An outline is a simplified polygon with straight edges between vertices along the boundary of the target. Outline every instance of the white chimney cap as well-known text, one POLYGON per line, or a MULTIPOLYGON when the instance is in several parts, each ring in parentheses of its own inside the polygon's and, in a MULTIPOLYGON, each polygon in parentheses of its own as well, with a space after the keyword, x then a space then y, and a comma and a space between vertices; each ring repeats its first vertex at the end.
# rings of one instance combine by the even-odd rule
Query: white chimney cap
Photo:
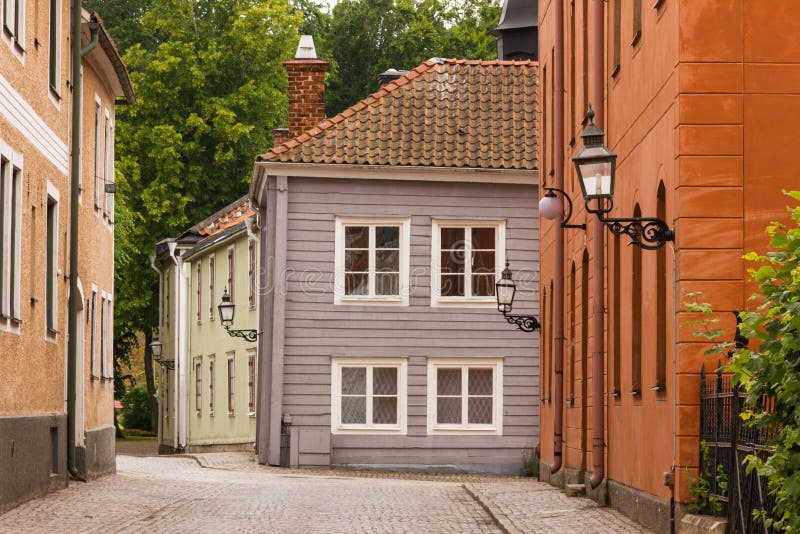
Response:
POLYGON ((302 35, 296 52, 295 59, 317 59, 317 55, 312 35, 302 35))

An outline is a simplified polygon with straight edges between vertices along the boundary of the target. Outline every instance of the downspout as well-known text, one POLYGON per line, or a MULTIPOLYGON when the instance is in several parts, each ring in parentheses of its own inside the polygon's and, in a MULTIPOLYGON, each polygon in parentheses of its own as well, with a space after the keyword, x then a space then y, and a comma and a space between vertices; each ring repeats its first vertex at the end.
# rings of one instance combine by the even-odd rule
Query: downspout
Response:
MULTIPOLYGON (((151 268, 158 273, 159 283, 159 312, 158 323, 159 339, 160 337, 160 328, 163 322, 163 311, 162 307, 163 297, 163 273, 156 265, 156 256, 149 256, 151 268)), ((159 370, 159 425, 157 431, 157 438, 159 446, 161 445, 163 434, 163 407, 160 399, 161 387, 161 382, 163 382, 163 377, 160 368, 159 370)))
MULTIPOLYGON (((592 459, 592 474, 590 482, 592 488, 598 487, 605 479, 605 453, 604 438, 605 431, 604 406, 605 402, 604 321, 604 226, 598 217, 592 217, 591 230, 592 293, 593 297, 591 326, 593 342, 592 361, 592 459)), ((592 25, 593 43, 591 55, 594 78, 591 82, 591 100, 594 105, 595 117, 594 122, 601 130, 604 126, 604 0, 593 0, 592 9, 592 25)))
POLYGON ((678 335, 678 317, 679 305, 678 282, 678 267, 676 250, 673 242, 669 243, 673 261, 673 340, 672 344, 673 350, 673 382, 672 393, 673 400, 672 445, 672 464, 670 470, 671 476, 669 481, 670 495, 670 533, 675 534, 676 529, 675 504, 675 475, 677 460, 677 394, 676 390, 677 384, 678 335))
POLYGON ((97 43, 100 26, 96 21, 90 22, 91 40, 85 48, 81 48, 82 28, 82 0, 73 0, 72 5, 72 117, 70 187, 70 246, 68 317, 67 335, 68 339, 67 362, 67 466, 69 474, 74 478, 80 478, 76 463, 76 446, 75 442, 76 428, 77 378, 76 374, 78 353, 77 336, 79 297, 78 279, 79 229, 79 181, 81 162, 81 142, 82 88, 81 59, 92 50, 97 43))
MULTIPOLYGON (((557 223, 554 227, 555 242, 554 246, 553 315, 554 361, 555 386, 552 402, 554 403, 553 462, 551 469, 551 476, 562 468, 563 426, 563 413, 564 403, 563 388, 564 344, 565 340, 564 329, 564 261, 565 257, 564 244, 564 228, 557 223)), ((555 31, 553 88, 554 154, 554 188, 564 190, 564 9, 563 1, 554 2, 554 19, 555 31)))
POLYGON ((180 265, 178 260, 175 256, 175 251, 177 243, 173 241, 168 243, 169 253, 170 257, 176 266, 175 279, 172 286, 175 288, 174 305, 174 321, 173 329, 174 333, 173 350, 173 363, 174 367, 173 376, 173 393, 174 401, 173 412, 174 416, 173 425, 173 449, 177 453, 178 447, 179 405, 179 400, 178 377, 180 364, 178 354, 178 350, 180 326, 179 306, 180 294, 179 282, 180 278, 180 265))

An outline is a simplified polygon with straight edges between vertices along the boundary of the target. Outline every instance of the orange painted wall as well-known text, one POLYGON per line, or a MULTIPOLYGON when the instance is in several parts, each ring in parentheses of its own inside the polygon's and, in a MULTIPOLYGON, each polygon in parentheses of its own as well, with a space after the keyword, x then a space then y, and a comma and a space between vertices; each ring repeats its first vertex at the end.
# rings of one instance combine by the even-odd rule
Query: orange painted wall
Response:
MULTIPOLYGON (((677 499, 688 500, 688 477, 697 475, 699 372, 702 364, 715 368, 717 357, 702 354, 706 347, 683 322, 693 318, 680 310, 688 292, 703 291, 702 301, 711 302, 730 338, 735 330, 732 311, 742 309, 754 287, 746 281, 746 266, 740 256, 748 250, 765 251, 764 227, 771 220, 789 221, 781 189, 800 189, 793 159, 797 151, 792 147, 800 108, 800 40, 792 29, 792 0, 665 0, 657 7, 643 1, 641 38, 633 45, 633 0, 611 0, 605 3, 606 63, 604 68, 606 144, 619 155, 613 217, 631 217, 638 202, 643 216, 657 216, 659 182, 665 187, 665 219, 676 231, 676 241, 666 247, 666 299, 660 304, 656 293, 657 253, 641 251, 642 272, 637 276, 632 272, 634 249, 621 237, 619 284, 615 283, 614 236, 605 231, 605 369, 606 477, 667 500, 670 492, 663 484, 663 474, 676 464, 677 499), (666 387, 655 392, 658 305, 665 311, 666 387), (614 1, 622 1, 619 72, 614 71, 614 1), (641 356, 641 395, 632 395, 632 361, 636 352, 641 356), (631 291, 637 279, 641 279, 642 303, 640 319, 632 313, 631 291), (636 328, 641 328, 641 350, 635 352, 632 341, 636 328), (619 345, 620 372, 614 373, 615 345, 619 345), (617 291, 620 301, 618 318, 614 312, 617 291), (619 374, 619 396, 613 394, 619 374)), ((553 403, 564 402, 564 464, 571 469, 591 468, 591 411, 596 404, 591 397, 593 376, 581 377, 584 368, 591 372, 591 356, 583 363, 582 300, 585 280, 581 268, 583 251, 591 249, 587 233, 567 229, 565 276, 565 399, 552 399, 552 328, 546 324, 543 333, 542 462, 553 463, 553 403), (571 264, 576 263, 574 322, 572 329, 571 264), (573 376, 570 351, 574 348, 576 356, 573 376)), ((584 212, 570 158, 580 149, 580 111, 583 107, 583 0, 565 0, 565 189, 576 202, 575 222, 594 223, 584 212), (571 14, 575 13, 575 82, 571 81, 571 14), (573 97, 578 118, 570 120, 573 97)), ((542 0, 539 7, 541 80, 542 177, 552 186, 553 18, 553 0, 542 0)), ((555 268, 552 260, 554 221, 541 221, 541 292, 548 292, 555 268)), ((588 339, 588 355, 595 340, 588 339)))

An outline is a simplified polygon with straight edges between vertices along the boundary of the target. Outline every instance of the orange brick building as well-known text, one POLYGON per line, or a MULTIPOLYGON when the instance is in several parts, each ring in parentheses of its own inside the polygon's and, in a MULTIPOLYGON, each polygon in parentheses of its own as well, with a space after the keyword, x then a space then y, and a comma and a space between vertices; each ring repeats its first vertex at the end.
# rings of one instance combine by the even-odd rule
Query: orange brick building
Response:
POLYGON ((590 494, 660 532, 669 531, 671 488, 664 474, 673 474, 678 516, 691 496, 689 478, 698 475, 699 373, 702 364, 715 369, 718 356, 703 356, 706 347, 683 322, 693 318, 681 310, 688 293, 700 291, 718 314, 731 340, 735 327, 732 311, 744 309, 754 288, 747 281, 743 252, 766 249, 765 227, 770 220, 788 220, 782 189, 800 189, 793 144, 800 110, 800 42, 793 23, 796 3, 790 0, 657 0, 542 0, 539 4, 539 36, 541 75, 541 174, 545 187, 552 187, 563 171, 563 188, 576 203, 572 223, 587 223, 588 231, 565 229, 564 264, 554 261, 557 222, 541 220, 542 361, 541 368, 541 476, 558 484, 586 481, 590 494), (605 144, 618 155, 613 217, 660 217, 675 229, 675 241, 657 251, 641 250, 603 228, 602 302, 592 292, 592 228, 596 217, 585 212, 571 157, 581 149, 582 118, 589 102, 598 110, 598 126, 606 132, 605 144), (552 289, 559 269, 564 277, 563 352, 559 355, 552 289), (593 439, 602 438, 603 482, 591 489, 593 439), (592 353, 603 356, 602 400, 593 397, 592 353), (603 340, 591 336, 595 303, 603 310, 603 340), (553 473, 558 461, 557 417, 563 424, 562 467, 553 473), (558 357, 563 357, 563 396, 556 399, 558 357), (595 432, 592 423, 595 408, 602 410, 603 431, 595 432), (555 29, 563 19, 563 54, 555 29), (559 84, 559 67, 563 68, 563 93, 559 84), (563 109, 559 110, 558 94, 563 95, 563 109))
POLYGON ((0 513, 25 500, 68 484, 68 412, 67 317, 70 276, 76 277, 80 295, 75 334, 76 343, 73 476, 86 480, 115 470, 115 437, 113 403, 114 211, 113 198, 114 168, 115 109, 118 98, 133 104, 135 97, 131 81, 110 35, 96 14, 81 11, 82 47, 88 51, 81 61, 82 81, 81 152, 72 155, 71 128, 76 120, 72 113, 75 79, 71 71, 71 8, 67 0, 1 0, 3 17, 0 27, 0 513), (80 193, 78 197, 78 273, 70 272, 71 158, 78 159, 80 193))

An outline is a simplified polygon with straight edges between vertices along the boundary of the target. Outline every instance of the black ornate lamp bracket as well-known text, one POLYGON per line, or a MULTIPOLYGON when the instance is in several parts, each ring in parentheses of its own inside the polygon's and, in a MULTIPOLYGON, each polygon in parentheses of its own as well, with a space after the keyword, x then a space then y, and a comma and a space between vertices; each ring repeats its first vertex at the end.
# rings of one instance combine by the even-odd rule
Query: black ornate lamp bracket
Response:
POLYGON ((525 332, 533 332, 540 328, 540 323, 534 316, 522 315, 514 315, 503 313, 504 316, 508 323, 515 325, 521 330, 525 332))
POLYGON ((254 342, 257 340, 259 333, 257 330, 253 329, 231 329, 228 325, 224 325, 225 329, 231 337, 239 337, 243 339, 248 342, 254 342))
POLYGON ((159 365, 169 370, 174 370, 175 368, 175 364, 174 360, 158 360, 159 365))
POLYGON ((632 239, 631 244, 638 246, 643 249, 656 250, 662 247, 669 241, 674 241, 674 232, 665 221, 655 218, 634 217, 628 218, 613 218, 603 216, 613 209, 613 200, 607 198, 605 203, 599 198, 595 209, 590 208, 590 202, 586 201, 586 210, 590 213, 596 214, 601 222, 608 227, 611 232, 616 235, 626 235, 632 239))

